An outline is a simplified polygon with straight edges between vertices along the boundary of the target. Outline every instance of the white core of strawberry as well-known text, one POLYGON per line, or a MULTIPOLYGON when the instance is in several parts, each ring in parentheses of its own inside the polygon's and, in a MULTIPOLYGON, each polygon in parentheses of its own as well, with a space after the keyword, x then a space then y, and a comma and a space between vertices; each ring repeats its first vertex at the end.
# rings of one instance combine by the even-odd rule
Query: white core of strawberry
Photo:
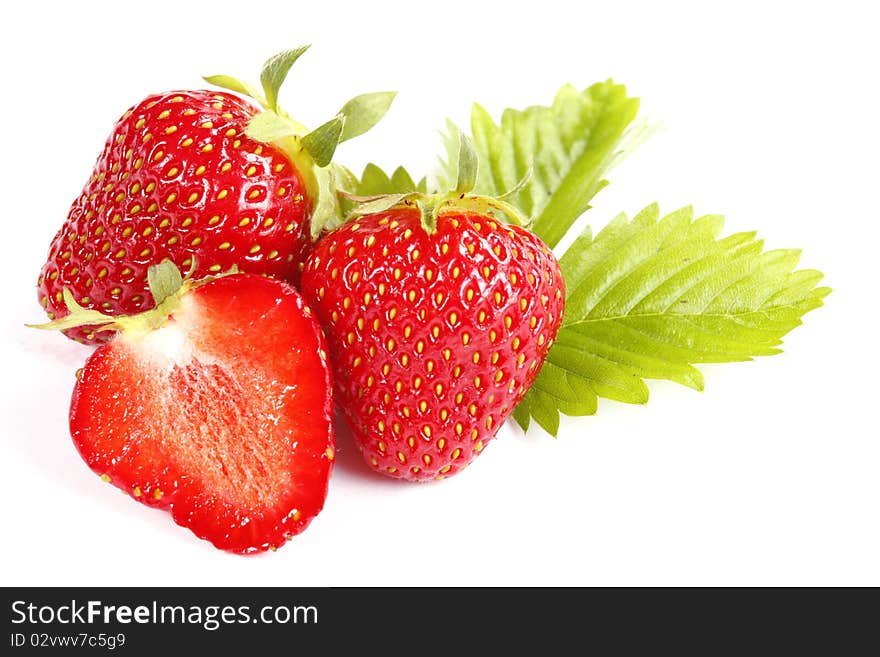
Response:
POLYGON ((182 365, 192 360, 193 351, 192 344, 183 329, 172 321, 163 326, 139 337, 137 347, 138 352, 144 356, 160 363, 164 362, 167 366, 182 365))

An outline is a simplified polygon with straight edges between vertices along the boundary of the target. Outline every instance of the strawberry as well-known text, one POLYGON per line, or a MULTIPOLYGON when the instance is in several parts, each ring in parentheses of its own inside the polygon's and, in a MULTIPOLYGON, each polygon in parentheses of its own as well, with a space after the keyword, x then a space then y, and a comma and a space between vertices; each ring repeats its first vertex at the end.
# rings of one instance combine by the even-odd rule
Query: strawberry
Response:
POLYGON ((323 507, 334 456, 330 373, 320 327, 297 291, 286 282, 249 274, 234 274, 195 283, 181 280, 176 268, 167 261, 149 273, 157 307, 135 316, 106 317, 77 305, 70 293, 65 293, 69 315, 43 327, 65 329, 83 323, 119 333, 92 353, 78 374, 70 409, 70 431, 78 451, 93 471, 143 504, 171 511, 174 521, 224 550, 243 554, 275 548, 304 529, 323 507))
MULTIPOLYGON (((112 315, 135 314, 153 307, 145 276, 149 266, 168 259, 198 277, 226 270, 235 265, 242 271, 276 277, 295 283, 312 244, 311 234, 333 219, 335 210, 327 192, 330 173, 326 167, 337 143, 362 132, 379 119, 390 102, 392 94, 368 94, 352 100, 335 119, 309 135, 277 106, 277 92, 289 68, 305 48, 279 54, 267 62, 262 76, 265 98, 246 83, 221 75, 206 80, 251 96, 263 107, 232 93, 201 90, 175 91, 149 96, 124 113, 113 129, 80 196, 72 204, 66 222, 56 234, 38 280, 39 298, 52 320, 66 314, 62 290, 67 287, 82 306, 112 315), (267 135, 259 129, 268 119, 286 129, 267 135), (349 118, 348 134, 342 130, 349 118)), ((101 343, 113 334, 85 326, 67 331, 68 336, 85 343, 101 343)))
POLYGON ((365 460, 378 472, 415 482, 453 475, 472 461, 495 435, 535 379, 560 325, 564 302, 564 283, 556 258, 536 236, 521 227, 500 222, 495 216, 501 202, 460 194, 433 199, 416 193, 377 202, 395 207, 362 215, 322 238, 307 261, 302 278, 302 292, 316 312, 327 334, 339 403, 365 460))

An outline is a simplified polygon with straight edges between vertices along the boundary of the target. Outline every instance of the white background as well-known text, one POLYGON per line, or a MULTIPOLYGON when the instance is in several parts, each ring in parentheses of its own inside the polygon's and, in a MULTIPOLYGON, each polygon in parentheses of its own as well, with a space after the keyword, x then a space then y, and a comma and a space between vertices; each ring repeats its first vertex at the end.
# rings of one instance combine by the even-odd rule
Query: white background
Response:
POLYGON ((0 585, 880 585, 880 450, 877 427, 878 319, 878 47, 869 3, 738 3, 436 2, 193 3, 152 1, 133 3, 19 3, 4 9, 2 135, 2 335, 0 475, 0 585), (535 429, 525 436, 508 427, 463 474, 438 484, 408 485, 370 475, 343 434, 326 508, 307 531, 276 553, 247 558, 222 553, 173 524, 166 514, 138 505, 92 475, 73 448, 65 422, 75 373, 89 351, 59 336, 22 328, 43 318, 34 285, 51 239, 85 180, 111 126, 124 109, 153 91, 202 86, 199 75, 222 72, 257 80, 261 62, 276 51, 304 43, 315 45, 293 70, 280 101, 297 117, 314 127, 356 93, 392 88, 401 92, 388 117, 374 132, 340 149, 337 160, 358 168, 369 160, 426 171, 440 147, 438 131, 447 115, 463 123, 474 99, 492 111, 550 101, 556 88, 569 81, 580 87, 613 75, 643 99, 643 115, 663 123, 663 130, 614 172, 587 219, 597 229, 621 210, 632 214, 655 199, 666 212, 691 202, 699 213, 725 213, 728 231, 758 229, 770 247, 803 247, 802 266, 822 269, 835 293, 786 340, 785 354, 749 363, 704 367, 706 391, 702 394, 671 384, 653 382, 647 407, 601 401, 599 415, 565 422, 558 441, 535 429))

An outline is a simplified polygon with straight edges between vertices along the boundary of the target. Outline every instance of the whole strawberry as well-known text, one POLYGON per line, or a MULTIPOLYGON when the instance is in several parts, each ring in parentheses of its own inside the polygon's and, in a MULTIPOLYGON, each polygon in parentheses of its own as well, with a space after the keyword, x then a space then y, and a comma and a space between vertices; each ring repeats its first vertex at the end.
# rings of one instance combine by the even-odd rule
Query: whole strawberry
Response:
MULTIPOLYGON (((171 92, 149 96, 126 112, 115 126, 82 193, 73 203, 65 223, 55 236, 38 280, 39 299, 52 320, 67 314, 61 291, 67 287, 81 306, 112 315, 137 313, 153 307, 146 280, 147 267, 168 259, 197 277, 227 270, 234 265, 242 271, 276 277, 296 283, 313 236, 336 218, 328 164, 338 142, 366 131, 386 110, 393 94, 369 94, 351 100, 334 119, 310 134, 277 106, 278 91, 291 65, 306 48, 283 52, 267 61, 261 77, 264 98, 252 86, 223 75, 205 79, 252 97, 258 104, 231 93, 202 90, 171 92)), ((104 342, 113 335, 87 326, 66 331, 68 336, 85 343, 104 342)))
POLYGON ((326 330, 338 400, 364 458, 377 472, 417 482, 452 475, 472 461, 495 435, 535 379, 560 326, 564 302, 564 283, 556 258, 533 233, 495 218, 500 202, 458 193, 439 198, 416 194, 366 203, 363 210, 397 203, 394 208, 365 213, 323 238, 309 257, 302 276, 302 291, 326 330))

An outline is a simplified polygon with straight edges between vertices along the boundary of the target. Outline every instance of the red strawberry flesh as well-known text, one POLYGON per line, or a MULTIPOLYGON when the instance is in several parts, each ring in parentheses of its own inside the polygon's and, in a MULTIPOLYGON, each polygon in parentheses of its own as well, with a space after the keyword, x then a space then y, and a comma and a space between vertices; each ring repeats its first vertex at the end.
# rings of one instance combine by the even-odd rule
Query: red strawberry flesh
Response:
POLYGON ((321 331, 294 288, 275 280, 250 275, 232 275, 204 284, 185 295, 169 324, 144 335, 121 334, 91 355, 78 380, 71 405, 70 424, 74 442, 91 469, 145 504, 171 510, 175 521, 223 549, 243 553, 278 547, 290 536, 301 532, 322 508, 334 454, 331 418, 330 380, 321 331))

